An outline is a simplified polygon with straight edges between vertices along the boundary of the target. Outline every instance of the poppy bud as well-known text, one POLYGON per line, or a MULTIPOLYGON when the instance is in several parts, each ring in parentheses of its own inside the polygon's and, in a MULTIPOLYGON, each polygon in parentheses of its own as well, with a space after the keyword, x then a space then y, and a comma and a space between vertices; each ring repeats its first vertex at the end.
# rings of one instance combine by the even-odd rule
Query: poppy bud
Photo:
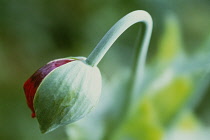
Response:
POLYGON ((50 132, 60 126, 68 124, 78 120, 88 114, 91 110, 97 103, 100 95, 101 89, 101 75, 99 69, 96 67, 92 67, 85 63, 85 58, 81 57, 76 57, 73 58, 58 59, 50 62, 38 70, 26 81, 24 85, 24 89, 27 101, 28 106, 32 111, 32 117, 36 116, 39 123, 41 131, 44 133, 50 132))

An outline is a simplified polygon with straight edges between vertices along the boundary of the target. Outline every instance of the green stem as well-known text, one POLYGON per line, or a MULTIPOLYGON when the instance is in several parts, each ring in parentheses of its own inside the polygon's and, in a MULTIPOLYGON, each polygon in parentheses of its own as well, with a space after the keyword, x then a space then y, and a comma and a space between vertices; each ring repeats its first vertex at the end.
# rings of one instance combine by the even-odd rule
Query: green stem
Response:
POLYGON ((137 10, 130 13, 125 16, 121 19, 108 31, 88 57, 86 60, 86 63, 92 66, 97 66, 97 65, 112 45, 123 32, 135 23, 142 22, 145 24, 145 31, 142 43, 141 44, 137 50, 138 50, 138 56, 137 54, 134 70, 132 74, 132 79, 133 84, 131 90, 133 97, 138 93, 139 86, 143 78, 144 71, 145 67, 145 63, 149 44, 152 32, 153 23, 150 14, 145 11, 141 10, 137 10))
POLYGON ((152 19, 150 15, 150 14, 145 11, 141 10, 137 10, 130 13, 125 16, 116 23, 105 35, 97 45, 96 47, 91 53, 86 60, 87 63, 92 66, 97 66, 97 65, 109 49, 112 45, 123 32, 135 23, 142 22, 146 24, 146 31, 144 39, 142 45, 141 60, 143 66, 146 59, 146 56, 150 39, 152 30, 152 19))

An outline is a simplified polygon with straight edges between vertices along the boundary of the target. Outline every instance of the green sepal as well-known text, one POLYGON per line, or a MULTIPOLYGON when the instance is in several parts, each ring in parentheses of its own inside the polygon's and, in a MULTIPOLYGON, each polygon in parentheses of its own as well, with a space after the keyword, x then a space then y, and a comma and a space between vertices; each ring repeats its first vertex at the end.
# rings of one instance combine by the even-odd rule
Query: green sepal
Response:
POLYGON ((99 69, 96 67, 92 67, 88 65, 81 61, 76 60, 72 62, 65 64, 57 68, 47 75, 42 82, 37 90, 34 100, 34 106, 36 114, 42 133, 46 133, 51 131, 55 129, 60 126, 68 124, 76 121, 88 114, 91 110, 97 103, 100 96, 101 88, 101 75, 99 69))

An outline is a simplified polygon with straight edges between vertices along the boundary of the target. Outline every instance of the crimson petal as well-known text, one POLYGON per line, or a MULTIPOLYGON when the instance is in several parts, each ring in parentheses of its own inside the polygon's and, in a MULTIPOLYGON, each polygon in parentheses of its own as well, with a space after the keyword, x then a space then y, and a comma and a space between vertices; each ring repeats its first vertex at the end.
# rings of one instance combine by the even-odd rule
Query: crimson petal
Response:
POLYGON ((48 63, 44 66, 39 69, 24 83, 24 90, 27 101, 28 107, 31 109, 32 113, 32 117, 33 119, 36 115, 35 116, 35 111, 33 105, 33 100, 37 89, 42 81, 50 72, 56 68, 61 66, 72 61, 74 61, 74 59, 59 59, 52 61, 48 63))

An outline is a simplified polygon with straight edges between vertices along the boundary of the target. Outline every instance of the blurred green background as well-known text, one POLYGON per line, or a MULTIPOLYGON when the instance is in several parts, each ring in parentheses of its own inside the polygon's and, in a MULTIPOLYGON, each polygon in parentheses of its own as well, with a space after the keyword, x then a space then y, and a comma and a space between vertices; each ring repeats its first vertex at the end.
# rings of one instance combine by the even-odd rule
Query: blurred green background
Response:
POLYGON ((198 140, 196 139, 207 140, 210 136, 210 35, 210 0, 178 0, 174 1, 160 0, 108 0, 104 1, 94 0, 83 0, 79 1, 73 0, 0 0, 0 115, 0 140, 7 140, 99 140, 159 140, 163 139, 168 140, 198 140), (146 73, 139 92, 141 96, 137 96, 133 101, 135 105, 130 114, 126 110, 129 100, 130 93, 126 93, 129 83, 129 76, 138 32, 140 24, 136 24, 127 30, 116 42, 101 62, 99 66, 103 76, 103 88, 101 100, 95 110, 88 116, 82 120, 68 126, 60 128, 48 134, 41 134, 39 128, 37 120, 30 117, 31 112, 27 106, 22 86, 27 79, 34 71, 48 62, 54 59, 70 56, 83 56, 87 57, 106 32, 116 22, 122 17, 128 13, 135 10, 147 10, 151 15, 154 22, 154 27, 148 55, 146 73))

